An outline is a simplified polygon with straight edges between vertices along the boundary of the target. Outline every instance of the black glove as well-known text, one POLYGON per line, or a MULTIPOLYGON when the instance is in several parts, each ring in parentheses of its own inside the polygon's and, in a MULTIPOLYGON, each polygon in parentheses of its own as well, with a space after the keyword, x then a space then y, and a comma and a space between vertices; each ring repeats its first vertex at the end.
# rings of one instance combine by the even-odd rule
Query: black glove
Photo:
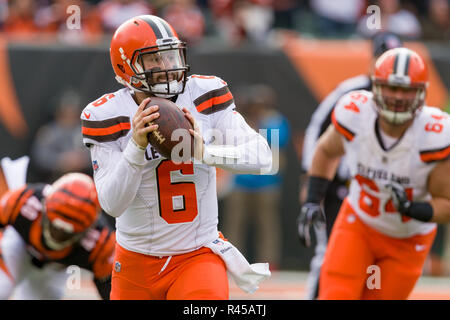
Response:
POLYGON ((395 207, 401 214, 423 222, 428 222, 432 220, 434 213, 433 208, 429 202, 415 202, 408 199, 406 192, 402 185, 394 181, 393 181, 387 186, 389 190, 390 189, 393 202, 395 207))
POLYGON ((411 202, 408 198, 405 190, 403 186, 397 182, 393 181, 391 181, 389 185, 387 186, 389 190, 390 189, 393 202, 394 205, 397 210, 401 213, 405 215, 407 214, 411 206, 411 202))
POLYGON ((304 204, 301 208, 300 213, 297 219, 298 234, 301 242, 305 247, 310 247, 311 243, 311 239, 310 232, 311 226, 315 225, 319 223, 325 223, 325 216, 322 209, 321 210, 320 204, 316 203, 309 202, 304 204))

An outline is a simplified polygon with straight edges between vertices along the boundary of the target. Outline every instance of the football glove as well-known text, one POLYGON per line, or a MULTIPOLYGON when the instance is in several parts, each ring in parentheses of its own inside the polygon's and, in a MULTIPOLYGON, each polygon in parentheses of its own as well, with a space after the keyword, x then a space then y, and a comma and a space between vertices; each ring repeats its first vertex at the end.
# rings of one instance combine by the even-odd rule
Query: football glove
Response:
POLYGON ((405 190, 403 186, 397 182, 393 181, 392 181, 388 184, 387 188, 390 190, 393 203, 395 207, 400 213, 405 214, 406 214, 411 206, 411 202, 408 198, 405 190))
POLYGON ((297 219, 298 234, 301 242, 305 247, 311 247, 311 236, 310 234, 311 226, 325 223, 325 216, 320 204, 316 203, 309 202, 304 204, 301 208, 300 213, 297 219))
POLYGON ((415 202, 408 199, 406 192, 402 185, 394 181, 392 181, 387 187, 390 191, 394 206, 401 214, 423 222, 428 222, 432 220, 434 213, 433 208, 429 202, 415 202))

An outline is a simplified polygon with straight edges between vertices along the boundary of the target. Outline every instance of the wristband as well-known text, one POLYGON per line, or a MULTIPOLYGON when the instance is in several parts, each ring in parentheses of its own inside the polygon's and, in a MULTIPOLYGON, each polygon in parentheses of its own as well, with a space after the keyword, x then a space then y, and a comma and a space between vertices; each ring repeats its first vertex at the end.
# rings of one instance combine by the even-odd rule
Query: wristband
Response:
POLYGON ((423 222, 430 222, 433 216, 433 209, 430 203, 426 202, 411 202, 411 204, 404 214, 407 216, 412 218, 423 222))
POLYGON ((310 202, 315 203, 319 203, 324 199, 329 185, 330 185, 331 181, 325 178, 314 176, 310 176, 308 180, 307 188, 307 192, 306 203, 310 202))

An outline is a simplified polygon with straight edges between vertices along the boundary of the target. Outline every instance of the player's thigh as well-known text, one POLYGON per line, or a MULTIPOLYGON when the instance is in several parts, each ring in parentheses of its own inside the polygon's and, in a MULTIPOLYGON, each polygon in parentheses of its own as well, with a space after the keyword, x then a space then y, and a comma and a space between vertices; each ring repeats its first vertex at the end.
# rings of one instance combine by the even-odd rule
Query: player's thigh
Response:
POLYGON ((163 299, 163 297, 157 297, 151 296, 151 288, 154 288, 154 283, 151 282, 151 275, 155 273, 155 266, 153 266, 151 257, 132 252, 123 248, 116 242, 114 261, 115 261, 111 279, 111 287, 110 300, 138 300, 163 299))
POLYGON ((123 277, 119 276, 114 276, 113 274, 111 281, 111 287, 110 300, 151 300, 155 298, 150 295, 150 291, 148 288, 142 287, 134 283, 123 277))
POLYGON ((218 256, 212 253, 204 253, 194 257, 190 258, 181 266, 176 278, 167 292, 167 300, 225 300, 229 299, 229 293, 228 280, 226 271, 226 267, 222 259, 218 256))
POLYGON ((339 214, 337 222, 331 235, 325 255, 320 275, 319 299, 360 299, 365 286, 368 275, 367 272, 368 267, 373 264, 374 258, 370 246, 361 229, 361 223, 350 215, 343 215, 339 214))
MULTIPOLYGON (((379 289, 373 286, 366 288, 364 295, 364 299, 381 299, 396 300, 407 299, 414 287, 422 272, 425 261, 428 255, 434 239, 435 231, 426 235, 422 235, 407 239, 391 239, 386 244, 385 253, 389 252, 389 256, 376 263, 379 271, 380 284, 379 289), (417 251, 417 245, 423 246, 424 249, 417 251)), ((380 246, 384 245, 379 242, 380 246)))
POLYGON ((380 286, 369 286, 365 288, 363 295, 363 300, 403 300, 408 298, 421 274, 422 273, 412 269, 396 260, 386 260, 378 264, 377 263, 380 280, 380 286))

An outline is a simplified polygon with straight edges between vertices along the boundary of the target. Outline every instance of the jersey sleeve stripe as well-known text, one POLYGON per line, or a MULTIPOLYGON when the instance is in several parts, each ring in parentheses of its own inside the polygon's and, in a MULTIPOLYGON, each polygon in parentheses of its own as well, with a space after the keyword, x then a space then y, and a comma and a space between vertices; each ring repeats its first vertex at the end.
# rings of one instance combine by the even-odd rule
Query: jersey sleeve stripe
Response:
POLYGON ((125 116, 118 116, 120 117, 111 118, 103 120, 98 121, 92 120, 82 120, 82 126, 88 128, 106 128, 122 123, 130 123, 130 118, 125 116))
POLYGON ((14 223, 16 219, 19 214, 22 207, 26 202, 31 195, 33 194, 33 190, 32 189, 28 189, 26 188, 21 194, 19 198, 18 198, 12 211, 11 212, 10 220, 9 223, 12 224, 14 223))
POLYGON ((226 85, 224 87, 210 91, 206 93, 194 100, 194 103, 198 112, 205 114, 210 114, 222 110, 226 108, 234 102, 233 96, 226 85))
POLYGON ((430 163, 432 162, 444 160, 450 157, 450 145, 448 146, 440 149, 430 150, 421 151, 420 153, 420 157, 423 162, 430 163))
POLYGON ((109 230, 105 228, 106 229, 103 229, 97 242, 95 247, 89 256, 88 260, 89 260, 90 263, 93 263, 101 251, 103 247, 107 242, 108 237, 110 234, 109 230))
POLYGON ((348 141, 352 141, 355 135, 353 132, 341 124, 336 120, 335 114, 335 110, 334 109, 331 115, 331 119, 334 126, 339 133, 345 137, 348 141))
POLYGON ((116 117, 118 118, 109 119, 102 121, 92 121, 82 120, 82 133, 84 138, 89 138, 101 142, 113 141, 127 134, 131 128, 131 124, 128 117, 116 117))

